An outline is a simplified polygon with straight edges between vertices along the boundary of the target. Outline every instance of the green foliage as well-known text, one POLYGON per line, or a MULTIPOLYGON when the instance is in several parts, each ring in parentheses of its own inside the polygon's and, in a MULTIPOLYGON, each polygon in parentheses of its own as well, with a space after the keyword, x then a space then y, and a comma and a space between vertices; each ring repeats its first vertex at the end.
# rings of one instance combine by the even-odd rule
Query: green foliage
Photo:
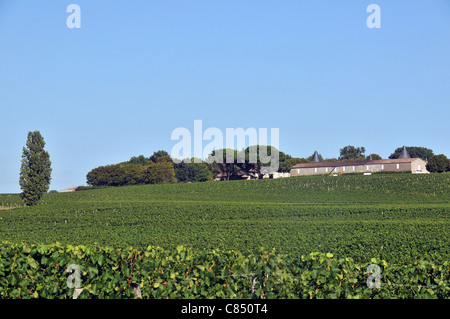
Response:
MULTIPOLYGON (((406 148, 411 158, 420 158, 424 160, 427 160, 431 158, 434 154, 432 150, 424 147, 408 146, 406 148)), ((389 159, 395 159, 399 158, 401 152, 403 147, 398 147, 389 157, 389 159)))
MULTIPOLYGON (((232 149, 227 149, 213 150, 205 161, 201 160, 185 159, 179 163, 175 163, 167 152, 163 150, 155 151, 151 157, 147 159, 144 155, 134 156, 128 161, 117 164, 97 167, 89 172, 86 177, 88 186, 118 186, 142 184, 153 184, 162 182, 198 182, 211 181, 215 175, 221 174, 224 180, 236 179, 240 179, 240 174, 259 174, 261 167, 271 165, 261 160, 261 156, 262 146, 254 146, 240 152, 232 149), (255 163, 250 163, 249 158, 250 149, 257 148, 255 163), (172 176, 170 165, 152 165, 164 162, 171 163, 174 170, 174 176, 172 176)), ((273 161, 278 155, 278 166, 275 171, 282 172, 289 172, 292 166, 291 156, 279 151, 273 147, 265 146, 268 156, 271 156, 273 161)))
POLYGON ((156 163, 151 163, 148 167, 146 173, 146 177, 145 182, 149 184, 172 183, 178 182, 175 177, 174 165, 172 161, 164 160, 162 156, 156 163))
POLYGON ((175 175, 176 179, 180 182, 203 182, 212 180, 212 174, 207 164, 207 163, 200 161, 196 162, 195 163, 193 159, 189 160, 184 160, 179 163, 174 164, 175 175))
POLYGON ((24 207, 25 205, 22 199, 20 194, 0 194, 0 210, 13 208, 24 207))
POLYGON ((101 187, 104 186, 122 186, 127 185, 150 184, 176 182, 173 164, 171 161, 166 161, 162 158, 159 162, 155 162, 149 161, 149 165, 133 164, 118 164, 105 166, 101 166, 90 171, 86 176, 88 185, 101 187))
POLYGON ((426 298, 441 299, 450 297, 450 264, 446 262, 440 265, 424 260, 398 267, 390 265, 385 261, 375 258, 364 264, 355 263, 351 258, 339 258, 330 253, 314 252, 297 258, 262 249, 255 254, 245 255, 238 251, 208 250, 198 250, 179 245, 175 249, 167 250, 152 246, 142 249, 127 248, 119 249, 108 247, 63 245, 59 243, 46 245, 16 245, 5 242, 0 245, 0 298, 23 299, 43 298, 48 299, 72 299, 76 273, 69 279, 68 265, 77 265, 79 269, 79 288, 83 289, 77 299, 101 299, 138 298, 133 288, 139 286, 140 297, 147 299, 191 299, 195 298, 260 299, 331 299, 426 298), (369 265, 377 265, 379 269, 380 285, 376 288, 369 288, 367 281, 372 281, 367 272, 369 265))
POLYGON ((293 177, 285 179, 204 183, 143 185, 44 195, 39 206, 9 209, 20 202, 20 195, 0 195, 0 231, 3 240, 21 244, 0 244, 0 298, 71 298, 74 290, 67 287, 67 266, 77 263, 81 268, 81 282, 84 289, 79 298, 134 298, 133 282, 140 286, 143 298, 441 298, 449 298, 449 260, 448 239, 450 235, 449 194, 448 189, 450 176, 446 174, 376 174, 369 176, 358 175, 293 177), (381 266, 381 288, 368 289, 366 269, 370 263, 381 266))
POLYGON ((108 186, 78 186, 76 190, 75 188, 75 191, 84 191, 88 190, 101 189, 108 188, 108 186))
POLYGON ((441 155, 436 155, 431 157, 428 162, 426 166, 427 170, 430 172, 440 173, 445 172, 449 170, 449 159, 443 154, 439 154, 441 155))
POLYGON ((155 151, 150 158, 150 162, 151 161, 155 163, 162 158, 166 158, 164 159, 170 158, 170 156, 168 152, 163 150, 158 150, 160 151, 155 151))
POLYGON ((363 160, 364 158, 365 148, 363 147, 356 147, 349 145, 340 149, 340 155, 338 159, 342 161, 343 160, 359 160, 359 159, 363 160))
POLYGON ((292 158, 290 155, 286 154, 283 152, 279 151, 278 154, 279 158, 278 159, 278 172, 290 172, 291 169, 293 165, 292 164, 290 160, 292 158))
POLYGON ((27 206, 32 206, 38 203, 44 193, 48 191, 50 183, 52 171, 50 157, 47 151, 44 150, 45 144, 44 139, 39 131, 29 132, 26 145, 23 149, 19 183, 23 193, 21 195, 24 202, 27 206))
POLYGON ((238 176, 238 173, 242 171, 242 167, 241 167, 243 160, 239 161, 242 163, 238 163, 238 152, 232 149, 220 149, 216 150, 213 150, 206 160, 207 163, 211 165, 212 171, 215 175, 221 174, 224 180, 228 180, 233 179, 238 176))
POLYGON ((223 180, 240 179, 240 175, 252 175, 257 178, 267 173, 280 172, 289 172, 292 166, 292 157, 280 151, 273 146, 259 145, 252 145, 241 151, 230 149, 225 149, 213 150, 206 161, 212 165, 212 171, 216 174, 221 174, 223 180))
POLYGON ((139 164, 117 164, 113 165, 101 166, 90 171, 86 176, 88 185, 95 186, 120 186, 127 185, 144 184, 147 179, 147 174, 148 166, 144 166, 139 164))
POLYGON ((147 158, 143 155, 139 155, 141 156, 135 156, 131 157, 129 161, 124 164, 133 164, 146 165, 150 164, 151 160, 147 158))
MULTIPOLYGON (((240 155, 245 159, 244 163, 240 165, 241 169, 247 172, 254 172, 258 174, 264 173, 264 168, 273 167, 277 172, 280 167, 279 165, 280 161, 280 151, 273 146, 261 145, 253 145, 248 147, 240 154, 238 154, 238 159, 240 155)), ((285 160, 285 158, 282 159, 285 160)))
POLYGON ((373 153, 371 154, 364 159, 369 160, 370 158, 371 156, 372 158, 372 160, 380 160, 382 159, 380 155, 373 153))
MULTIPOLYGON (((436 262, 442 262, 450 259, 447 240, 450 235, 449 194, 448 189, 450 176, 446 174, 374 174, 370 176, 357 175, 329 176, 307 176, 282 179, 204 183, 143 185, 101 189, 69 193, 45 194, 39 206, 0 211, 0 231, 3 240, 31 243, 51 243, 57 241, 65 243, 112 245, 116 247, 131 246, 144 249, 150 243, 169 249, 181 244, 201 249, 235 249, 247 254, 256 252, 259 247, 276 248, 279 252, 296 256, 314 251, 332 252, 337 256, 351 257, 356 261, 362 263, 373 257, 384 259, 391 264, 413 263, 417 258, 427 258, 436 262)), ((0 201, 5 206, 16 203, 17 197, 0 194, 0 201)))

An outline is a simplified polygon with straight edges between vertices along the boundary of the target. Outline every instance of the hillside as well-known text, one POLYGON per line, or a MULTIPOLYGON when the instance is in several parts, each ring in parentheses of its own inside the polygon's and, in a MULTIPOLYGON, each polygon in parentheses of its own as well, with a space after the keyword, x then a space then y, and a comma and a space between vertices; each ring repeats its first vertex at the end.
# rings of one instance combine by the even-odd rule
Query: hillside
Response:
MULTIPOLYGON (((364 262, 373 257, 381 258, 393 263, 402 263, 424 257, 437 261, 449 260, 450 211, 449 174, 414 175, 410 174, 375 174, 370 176, 359 175, 298 177, 285 179, 132 186, 45 195, 39 206, 0 211, 0 226, 1 240, 34 244, 59 242, 65 244, 94 244, 121 247, 131 246, 142 248, 151 245, 172 248, 183 245, 201 249, 232 249, 251 254, 262 247, 293 255, 308 254, 313 251, 330 252, 364 262)), ((0 206, 16 205, 21 202, 17 195, 0 195, 0 206)))

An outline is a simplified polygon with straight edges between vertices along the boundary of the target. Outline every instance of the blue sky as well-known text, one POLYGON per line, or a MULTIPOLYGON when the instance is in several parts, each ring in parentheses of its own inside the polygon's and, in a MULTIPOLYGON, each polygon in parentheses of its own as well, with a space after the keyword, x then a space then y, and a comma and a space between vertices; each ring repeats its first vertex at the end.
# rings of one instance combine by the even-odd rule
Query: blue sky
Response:
POLYGON ((364 146, 367 154, 376 153, 386 158, 401 145, 429 147, 437 154, 450 155, 449 131, 450 73, 450 0, 387 1, 375 0, 310 1, 288 0, 276 1, 170 0, 148 1, 56 0, 50 1, 0 0, 0 194, 21 192, 18 183, 21 155, 28 131, 39 130, 46 141, 53 168, 51 189, 59 189, 85 184, 87 172, 98 166, 117 163, 141 154, 148 156, 161 148, 169 152, 176 143, 170 139, 173 130, 181 126, 193 131, 194 120, 202 120, 203 128, 216 127, 225 132, 225 128, 280 128, 280 150, 296 157, 308 157, 317 149, 326 158, 339 156, 339 149, 347 145, 364 146), (381 7, 381 29, 371 29, 366 26, 367 6, 373 2, 381 7), (73 2, 81 7, 81 29, 68 29, 66 7, 73 2))

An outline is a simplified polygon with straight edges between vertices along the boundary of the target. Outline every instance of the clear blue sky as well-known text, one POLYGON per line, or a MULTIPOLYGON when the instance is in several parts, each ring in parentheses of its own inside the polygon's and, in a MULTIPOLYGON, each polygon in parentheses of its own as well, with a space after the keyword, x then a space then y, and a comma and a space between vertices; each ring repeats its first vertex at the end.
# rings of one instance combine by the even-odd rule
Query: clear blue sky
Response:
POLYGON ((113 0, 54 0, 50 1, 0 0, 0 194, 21 192, 18 183, 21 155, 28 131, 39 130, 46 141, 53 168, 51 189, 59 189, 85 184, 87 172, 98 166, 117 163, 141 154, 149 156, 160 148, 169 152, 177 142, 171 140, 171 132, 179 126, 193 130, 194 120, 203 120, 203 127, 232 128, 280 128, 280 150, 296 157, 308 157, 317 149, 325 158, 338 157, 340 148, 347 145, 364 146, 367 154, 376 153, 386 158, 398 147, 405 145, 429 147, 436 153, 450 156, 449 128, 450 84, 450 0, 382 0, 301 1, 297 0, 266 1, 202 0, 113 0), (81 29, 68 29, 66 7, 73 2, 81 7, 81 29), (368 29, 366 7, 373 2, 381 7, 381 29, 368 29))

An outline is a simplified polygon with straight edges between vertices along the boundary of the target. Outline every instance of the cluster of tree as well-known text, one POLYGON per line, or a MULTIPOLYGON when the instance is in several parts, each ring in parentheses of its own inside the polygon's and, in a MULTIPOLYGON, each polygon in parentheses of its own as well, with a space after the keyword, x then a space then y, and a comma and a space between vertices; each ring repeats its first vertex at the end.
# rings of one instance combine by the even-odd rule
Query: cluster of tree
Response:
POLYGON ((207 163, 195 158, 191 158, 174 164, 175 171, 175 175, 176 179, 180 182, 200 182, 211 181, 213 178, 213 174, 210 167, 207 163))
MULTIPOLYGON (((142 155, 133 157, 128 161, 113 165, 103 166, 94 169, 87 174, 87 183, 92 186, 116 186, 140 184, 172 183, 177 182, 200 182, 211 181, 216 176, 220 174, 223 179, 228 180, 235 179, 244 174, 259 178, 266 173, 277 172, 289 172, 293 166, 299 163, 308 163, 312 161, 312 156, 305 158, 293 157, 271 146, 254 145, 240 151, 232 149, 223 149, 215 150, 204 160, 196 158, 188 158, 181 161, 172 159, 166 151, 162 150, 155 152, 149 158, 142 155)), ((371 159, 375 160, 382 159, 380 155, 373 153, 369 155, 365 155, 366 148, 349 145, 340 149, 340 154, 338 158, 324 158, 319 154, 320 160, 324 162, 366 160, 371 159)), ((440 155, 436 157, 431 150, 423 147, 406 147, 411 157, 417 157, 429 160, 428 170, 434 172, 448 170, 448 160, 440 155)), ((403 147, 398 147, 389 158, 398 158, 403 147)))
MULTIPOLYGON (((432 150, 424 147, 409 146, 409 148, 407 145, 406 149, 411 157, 412 158, 420 158, 426 161, 435 155, 432 150)), ((403 147, 398 147, 389 157, 389 159, 395 159, 399 158, 401 152, 403 147)))
POLYGON ((187 159, 179 163, 173 160, 166 151, 162 150, 153 153, 149 158, 142 155, 133 157, 128 161, 117 164, 97 167, 89 172, 86 177, 88 186, 118 186, 142 184, 153 184, 183 182, 200 182, 212 180, 212 174, 207 164, 203 162, 198 163, 191 159, 187 159))
POLYGON ((86 176, 88 184, 92 186, 117 186, 143 184, 171 183, 176 182, 175 174, 172 160, 168 155, 155 157, 151 160, 149 159, 144 161, 141 157, 134 157, 128 162, 98 167, 90 171, 86 176))
MULTIPOLYGON (((318 154, 319 158, 321 162, 329 162, 344 161, 367 160, 371 159, 376 160, 381 159, 380 155, 373 153, 369 155, 365 155, 365 147, 357 147, 350 145, 340 148, 340 153, 339 157, 335 158, 323 158, 321 154, 318 154)), ((293 165, 301 163, 310 163, 313 159, 313 155, 306 158, 298 158, 290 157, 288 161, 293 165)))
MULTIPOLYGON (((312 156, 305 158, 295 158, 271 146, 255 145, 241 151, 230 149, 214 150, 205 161, 193 158, 180 161, 174 161, 167 152, 162 150, 155 152, 148 159, 143 155, 132 157, 129 161, 117 164, 97 167, 87 174, 87 183, 95 187, 184 182, 202 182, 212 180, 217 174, 221 174, 229 180, 241 173, 252 174, 256 177, 273 172, 289 172, 292 166, 299 163, 307 163, 312 161, 312 156)), ((44 148, 45 142, 39 131, 28 132, 27 143, 23 150, 19 181, 22 191, 21 196, 27 206, 36 205, 44 193, 48 191, 52 173, 50 157, 48 153, 44 148)), ((405 147, 411 157, 427 160, 427 171, 440 173, 450 171, 450 160, 443 154, 435 155, 431 149, 420 147, 405 147)), ((365 148, 348 145, 340 149, 340 158, 323 159, 319 153, 320 160, 327 162, 342 160, 349 160, 382 159, 378 154, 371 154, 365 157, 365 148)), ((403 148, 399 147, 388 158, 393 159, 398 158, 403 148)))
POLYGON ((449 159, 443 154, 438 154, 440 155, 435 155, 430 158, 429 159, 427 163, 426 167, 429 172, 436 173, 441 173, 450 171, 450 159, 449 159))
POLYGON ((93 186, 117 186, 141 184, 169 183, 178 182, 201 182, 213 180, 214 176, 221 174, 227 179, 233 179, 241 173, 252 174, 258 177, 265 173, 264 169, 270 168, 274 171, 281 172, 289 172, 292 166, 291 157, 273 147, 256 145, 241 151, 226 149, 214 150, 205 161, 197 158, 188 158, 180 161, 172 159, 166 151, 162 150, 155 152, 148 158, 143 155, 133 157, 128 161, 117 164, 97 167, 87 174, 87 184, 93 186))
MULTIPOLYGON (((368 160, 370 157, 374 160, 382 159, 380 155, 373 153, 367 156, 365 155, 366 147, 356 147, 349 145, 340 149, 340 155, 338 158, 339 161, 343 161, 352 160, 350 161, 359 160, 368 160)), ((428 148, 422 147, 411 146, 406 148, 411 158, 420 158, 426 161, 430 159, 435 155, 432 150, 428 148)), ((389 159, 397 159, 400 155, 403 147, 398 147, 389 157, 389 159)))
POLYGON ((365 147, 355 147, 351 145, 349 145, 340 149, 340 155, 338 159, 339 161, 354 160, 364 160, 366 159, 365 154, 365 147))
POLYGON ((291 161, 292 157, 271 146, 261 145, 253 145, 241 151, 230 149, 221 149, 213 151, 206 160, 210 165, 210 169, 214 175, 221 174, 227 180, 232 179, 240 174, 252 175, 257 178, 259 178, 265 174, 276 172, 289 172, 292 166, 291 161))

